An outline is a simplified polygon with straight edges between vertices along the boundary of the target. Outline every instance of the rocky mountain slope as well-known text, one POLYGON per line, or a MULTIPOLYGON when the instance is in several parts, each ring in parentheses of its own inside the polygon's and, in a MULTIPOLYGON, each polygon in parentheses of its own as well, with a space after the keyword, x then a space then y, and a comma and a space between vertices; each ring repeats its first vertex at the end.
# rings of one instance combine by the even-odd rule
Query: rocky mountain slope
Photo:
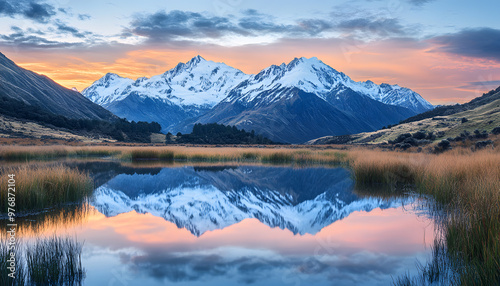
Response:
POLYGON ((63 87, 47 77, 22 68, 18 66, 4 55, 0 53, 0 97, 17 100, 32 106, 37 106, 51 113, 64 116, 68 118, 83 119, 90 119, 111 120, 117 118, 112 113, 100 106, 92 102, 77 92, 63 87))

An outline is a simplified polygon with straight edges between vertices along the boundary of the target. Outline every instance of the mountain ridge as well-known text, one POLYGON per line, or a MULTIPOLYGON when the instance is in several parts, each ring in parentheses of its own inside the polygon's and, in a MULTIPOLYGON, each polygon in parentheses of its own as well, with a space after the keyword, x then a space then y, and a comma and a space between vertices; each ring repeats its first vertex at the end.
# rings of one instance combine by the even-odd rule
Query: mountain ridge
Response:
POLYGON ((434 107, 419 95, 409 89, 394 85, 385 84, 377 85, 370 81, 356 82, 316 58, 295 58, 287 64, 273 65, 254 75, 248 75, 223 63, 216 63, 197 56, 185 63, 180 63, 162 74, 150 78, 126 79, 113 74, 107 74, 81 93, 121 117, 138 121, 158 121, 163 127, 163 132, 191 132, 190 128, 197 123, 216 123, 236 126, 241 129, 254 130, 274 141, 290 143, 302 143, 311 139, 327 135, 342 135, 375 130, 387 125, 395 123, 434 107))

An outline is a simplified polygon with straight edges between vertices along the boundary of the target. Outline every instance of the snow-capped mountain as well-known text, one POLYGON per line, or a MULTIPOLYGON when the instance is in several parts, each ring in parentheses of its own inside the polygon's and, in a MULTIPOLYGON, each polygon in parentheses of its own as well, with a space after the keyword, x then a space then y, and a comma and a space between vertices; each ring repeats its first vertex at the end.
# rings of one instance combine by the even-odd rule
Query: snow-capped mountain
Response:
POLYGON ((114 102, 123 100, 132 93, 137 93, 145 97, 167 101, 180 106, 187 106, 212 107, 226 97, 229 90, 248 77, 247 75, 240 71, 224 64, 205 60, 201 56, 197 56, 186 63, 180 63, 174 68, 160 75, 154 76, 150 78, 142 77, 135 80, 121 77, 115 74, 108 74, 81 92, 94 102, 104 106, 114 102))
MULTIPOLYGON (((386 104, 405 107, 419 113, 433 108, 433 106, 418 94, 409 89, 394 85, 385 84, 377 85, 371 81, 361 82, 356 82, 343 73, 338 71, 327 65, 315 57, 308 59, 303 57, 301 58, 296 58, 287 64, 283 63, 279 66, 273 65, 265 69, 238 85, 232 92, 232 96, 223 100, 228 102, 236 100, 243 102, 250 102, 256 99, 261 92, 265 90, 274 90, 286 87, 296 87, 308 93, 312 93, 325 100, 332 92, 339 93, 347 89, 357 92, 370 98, 386 104)), ((272 98, 268 98, 267 102, 273 102, 279 100, 283 95, 272 98)))
POLYGON ((127 95, 124 91, 126 90, 128 86, 134 83, 134 80, 126 78, 120 77, 119 75, 112 73, 107 73, 105 76, 95 82, 90 86, 86 88, 82 91, 82 94, 92 101, 102 106, 105 106, 111 102, 123 100, 127 95))
POLYGON ((408 203, 410 199, 400 199, 389 201, 376 198, 359 198, 352 193, 352 182, 347 171, 343 169, 334 169, 312 168, 295 170, 290 168, 243 166, 220 170, 188 167, 163 169, 158 175, 120 175, 96 190, 93 204, 99 211, 107 216, 114 216, 134 210, 139 213, 149 213, 174 223, 180 228, 185 228, 198 237, 207 231, 224 228, 248 218, 256 218, 266 225, 291 230, 294 234, 317 233, 323 228, 355 211, 370 211, 376 208, 386 208, 397 207, 404 203, 408 203))
POLYGON ((115 74, 107 74, 87 88, 83 90, 82 94, 94 102, 108 109, 120 117, 124 117, 130 120, 143 121, 158 121, 164 129, 170 131, 170 126, 184 119, 195 116, 211 108, 227 96, 229 90, 249 76, 240 71, 224 64, 206 60, 198 55, 186 63, 180 63, 174 68, 162 74, 149 78, 143 77, 136 80, 121 77, 115 74))
POLYGON ((375 130, 432 108, 433 106, 416 93, 409 89, 394 85, 385 84, 377 85, 371 81, 356 82, 343 73, 339 72, 315 58, 296 58, 287 64, 273 65, 254 75, 247 75, 240 71, 224 64, 205 60, 198 56, 186 63, 182 63, 161 75, 133 80, 120 77, 114 74, 108 74, 83 91, 82 94, 121 117, 138 121, 158 121, 166 132, 190 132, 194 123, 208 123, 215 122, 234 125, 247 130, 254 130, 277 141, 293 143, 301 143, 311 139, 328 135, 342 135, 375 130))
POLYGON ((114 216, 132 211, 143 214, 148 213, 174 223, 180 228, 185 228, 195 235, 200 236, 206 232, 227 227, 248 218, 256 218, 263 223, 271 227, 276 227, 289 230, 295 234, 315 234, 325 227, 357 211, 370 211, 377 208, 394 208, 410 202, 407 200, 395 200, 389 201, 379 198, 365 198, 350 202, 343 201, 336 198, 328 198, 332 195, 325 192, 312 200, 303 202, 295 206, 291 204, 289 196, 280 194, 276 191, 256 190, 252 192, 246 190, 223 192, 215 188, 181 188, 136 198, 130 198, 122 192, 104 187, 97 188, 95 195, 97 210, 107 216, 114 216))

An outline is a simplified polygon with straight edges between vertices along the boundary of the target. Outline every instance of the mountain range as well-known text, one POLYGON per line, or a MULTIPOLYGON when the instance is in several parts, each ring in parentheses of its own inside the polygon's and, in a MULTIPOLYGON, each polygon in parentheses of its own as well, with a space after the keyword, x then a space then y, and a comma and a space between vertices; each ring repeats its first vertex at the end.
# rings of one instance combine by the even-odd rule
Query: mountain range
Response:
POLYGON ((239 167, 190 167, 166 168, 153 175, 145 174, 120 174, 95 190, 93 204, 105 216, 113 216, 132 211, 151 214, 176 224, 180 228, 185 228, 198 237, 208 231, 224 228, 248 218, 255 218, 269 226, 289 230, 295 234, 314 234, 334 222, 343 218, 356 211, 368 211, 378 208, 386 208, 397 207, 404 203, 408 203, 410 199, 393 199, 389 201, 377 198, 361 198, 352 193, 353 185, 349 172, 344 169, 312 168, 296 169, 280 167, 243 166, 239 167))
POLYGON ((109 110, 118 116, 137 121, 158 121, 162 126, 164 132, 190 132, 194 124, 215 122, 255 131, 275 141, 294 143, 300 143, 326 135, 341 135, 376 130, 386 125, 393 124, 422 112, 432 109, 432 105, 412 90, 395 85, 384 84, 378 85, 370 81, 356 82, 343 73, 339 72, 315 58, 296 58, 287 64, 273 65, 254 75, 248 75, 237 69, 196 56, 186 63, 180 63, 174 68, 162 74, 148 78, 143 77, 133 80, 109 73, 81 92, 85 97, 109 110))

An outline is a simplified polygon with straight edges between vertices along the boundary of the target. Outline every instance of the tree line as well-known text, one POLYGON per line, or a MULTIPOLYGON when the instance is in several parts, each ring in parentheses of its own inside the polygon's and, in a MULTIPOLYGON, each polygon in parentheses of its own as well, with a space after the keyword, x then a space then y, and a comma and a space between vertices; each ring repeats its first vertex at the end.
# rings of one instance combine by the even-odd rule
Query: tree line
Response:
POLYGON ((248 132, 243 129, 239 130, 236 126, 227 126, 222 124, 212 123, 204 124, 198 123, 193 126, 192 134, 185 134, 177 133, 177 136, 173 136, 171 133, 167 134, 167 143, 194 144, 269 144, 276 144, 275 142, 259 134, 256 134, 254 130, 248 132))
POLYGON ((67 129, 73 131, 82 131, 107 136, 119 141, 144 142, 150 142, 150 137, 151 133, 159 133, 161 129, 160 123, 154 122, 150 123, 146 122, 129 122, 125 119, 118 119, 114 121, 108 121, 92 119, 72 119, 61 115, 57 115, 46 110, 38 106, 29 105, 21 101, 0 95, 0 114, 23 120, 29 120, 46 125, 51 125, 55 127, 67 129))

